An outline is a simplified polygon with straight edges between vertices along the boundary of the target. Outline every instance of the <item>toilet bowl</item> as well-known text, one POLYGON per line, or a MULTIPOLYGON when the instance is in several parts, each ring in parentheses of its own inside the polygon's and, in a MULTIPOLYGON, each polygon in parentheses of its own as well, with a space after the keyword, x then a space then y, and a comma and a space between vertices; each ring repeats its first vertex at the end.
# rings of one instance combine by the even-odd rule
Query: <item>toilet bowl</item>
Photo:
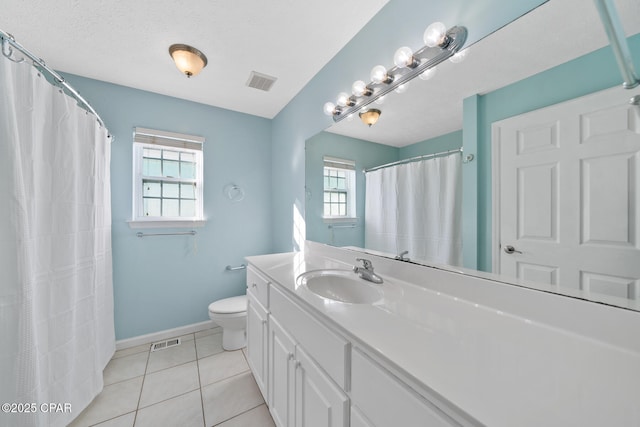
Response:
POLYGON ((222 345, 224 350, 238 350, 246 345, 246 332, 247 304, 247 299, 246 295, 241 295, 216 301, 210 304, 208 308, 210 319, 222 328, 223 332, 223 341, 222 345))

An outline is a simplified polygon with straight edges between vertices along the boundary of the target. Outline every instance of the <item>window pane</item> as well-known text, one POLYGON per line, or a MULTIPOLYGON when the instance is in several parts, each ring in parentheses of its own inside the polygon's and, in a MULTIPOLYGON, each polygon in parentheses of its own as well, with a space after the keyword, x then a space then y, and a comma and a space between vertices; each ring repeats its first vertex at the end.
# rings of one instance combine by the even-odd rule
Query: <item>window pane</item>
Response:
POLYGON ((161 195, 161 186, 160 182, 152 181, 143 181, 143 197, 160 197, 161 195))
POLYGON ((195 199, 195 185, 193 184, 180 184, 181 190, 180 198, 184 199, 195 199))
POLYGON ((337 184, 336 188, 339 189, 346 189, 346 180, 343 178, 338 178, 337 184))
POLYGON ((193 153, 187 153, 183 152, 182 154, 181 152, 181 158, 180 156, 181 161, 186 162, 195 162, 195 154, 193 153))
POLYGON ((345 171, 341 170, 337 170, 339 171, 335 171, 337 172, 337 176, 341 178, 343 178, 347 175, 345 175, 345 171))
POLYGON ((170 161, 165 160, 164 162, 163 160, 163 176, 168 177, 172 177, 177 178, 180 176, 179 173, 179 162, 175 161, 170 161))
POLYGON ((339 193, 339 202, 342 204, 346 204, 346 193, 339 193))
POLYGON ((162 152, 163 151, 154 149, 144 148, 143 151, 143 157, 160 159, 161 157, 162 152))
POLYGON ((324 187, 325 189, 329 188, 329 177, 325 175, 324 178, 324 187))
POLYGON ((323 215, 326 216, 330 216, 330 206, 329 204, 325 204, 324 207, 324 211, 323 215))
POLYGON ((165 150, 163 152, 163 158, 166 160, 179 160, 180 153, 175 151, 165 150))
POLYGON ((195 173, 196 169, 195 167, 195 163, 187 162, 180 162, 180 176, 181 178, 190 179, 195 179, 195 173))
POLYGON ((161 216, 160 201, 160 199, 151 199, 145 198, 144 201, 144 215, 147 216, 152 216, 157 217, 161 216))
POLYGON ((162 162, 161 160, 143 158, 143 175, 148 176, 162 176, 161 168, 162 162))
POLYGON ((343 204, 339 205, 339 215, 344 216, 346 215, 346 205, 341 205, 343 204))
POLYGON ((185 217, 191 217, 195 216, 195 201, 193 200, 181 200, 180 203, 180 216, 185 217))
POLYGON ((179 198, 179 184, 175 183, 170 183, 164 182, 162 186, 162 197, 165 198, 179 198))
POLYGON ((179 217, 179 201, 174 199, 162 199, 162 216, 169 217, 179 217))
POLYGON ((325 203, 330 202, 330 192, 325 191, 324 194, 324 201, 325 203))

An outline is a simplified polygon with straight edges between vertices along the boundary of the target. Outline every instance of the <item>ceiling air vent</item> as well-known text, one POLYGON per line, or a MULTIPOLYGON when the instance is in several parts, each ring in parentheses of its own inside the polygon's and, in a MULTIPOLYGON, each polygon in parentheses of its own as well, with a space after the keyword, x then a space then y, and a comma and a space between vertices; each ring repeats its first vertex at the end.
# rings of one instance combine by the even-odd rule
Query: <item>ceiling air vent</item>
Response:
POLYGON ((278 78, 264 74, 252 71, 246 84, 249 87, 265 91, 269 91, 277 79, 278 78))

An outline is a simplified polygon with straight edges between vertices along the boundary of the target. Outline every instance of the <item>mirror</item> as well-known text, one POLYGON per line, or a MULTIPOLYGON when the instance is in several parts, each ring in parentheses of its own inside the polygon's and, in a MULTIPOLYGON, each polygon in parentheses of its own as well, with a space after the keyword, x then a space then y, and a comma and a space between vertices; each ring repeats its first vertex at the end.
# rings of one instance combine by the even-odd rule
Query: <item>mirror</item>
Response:
MULTIPOLYGON (((306 204, 305 208, 307 239, 332 245, 364 248, 364 196, 365 178, 362 170, 415 156, 452 150, 463 146, 463 102, 476 94, 492 94, 513 83, 529 78, 564 63, 575 72, 568 81, 565 74, 558 79, 571 82, 561 87, 564 98, 553 102, 555 85, 536 86, 535 79, 526 80, 528 89, 518 93, 518 99, 502 99, 502 119, 602 90, 623 82, 610 51, 593 67, 585 67, 589 60, 570 61, 609 45, 594 3, 577 0, 551 0, 536 9, 471 46, 467 46, 468 54, 462 63, 445 62, 439 65, 435 76, 426 81, 414 79, 405 93, 388 95, 382 104, 375 107, 382 111, 379 121, 373 127, 367 127, 356 117, 351 120, 345 119, 306 141, 306 204), (323 159, 324 155, 356 161, 357 219, 350 221, 330 221, 323 218, 323 159), (615 67, 615 78, 590 88, 579 79, 592 73, 612 74, 611 67, 615 67), (604 72, 598 66, 606 67, 604 72)), ((640 310, 640 280, 631 279, 626 285, 627 297, 614 292, 591 292, 538 282, 493 274, 491 231, 492 208, 491 203, 491 121, 486 128, 485 144, 473 151, 475 164, 462 167, 478 167, 478 192, 481 221, 480 227, 489 228, 478 232, 479 250, 477 271, 451 266, 455 270, 491 278, 508 283, 581 298, 587 298, 629 309, 640 310)), ((640 33, 640 7, 635 0, 615 0, 615 4, 627 37, 640 33)), ((636 64, 640 55, 638 36, 629 39, 636 64)), ((640 88, 628 91, 630 97, 640 93, 640 88)))

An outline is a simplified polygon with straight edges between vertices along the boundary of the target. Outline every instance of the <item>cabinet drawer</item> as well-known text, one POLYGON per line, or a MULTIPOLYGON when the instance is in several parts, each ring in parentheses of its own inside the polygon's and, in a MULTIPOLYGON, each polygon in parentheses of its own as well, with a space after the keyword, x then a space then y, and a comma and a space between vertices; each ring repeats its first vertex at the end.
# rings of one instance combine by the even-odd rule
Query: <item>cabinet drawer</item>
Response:
POLYGON ((333 332, 310 315, 304 309, 294 302, 275 286, 270 286, 270 313, 293 337, 305 350, 329 375, 343 390, 346 386, 346 364, 348 359, 349 343, 344 339, 333 332))
POLYGON ((247 269, 247 288, 251 290, 253 294, 256 298, 265 308, 269 309, 268 291, 268 287, 269 281, 256 270, 253 266, 249 265, 247 269))
POLYGON ((460 426, 456 422, 442 412, 434 405, 421 397, 411 390, 385 369, 355 348, 352 352, 351 381, 351 395, 352 403, 358 407, 362 413, 378 427, 397 425, 409 427, 421 427, 425 426, 436 427, 445 427, 460 426))

